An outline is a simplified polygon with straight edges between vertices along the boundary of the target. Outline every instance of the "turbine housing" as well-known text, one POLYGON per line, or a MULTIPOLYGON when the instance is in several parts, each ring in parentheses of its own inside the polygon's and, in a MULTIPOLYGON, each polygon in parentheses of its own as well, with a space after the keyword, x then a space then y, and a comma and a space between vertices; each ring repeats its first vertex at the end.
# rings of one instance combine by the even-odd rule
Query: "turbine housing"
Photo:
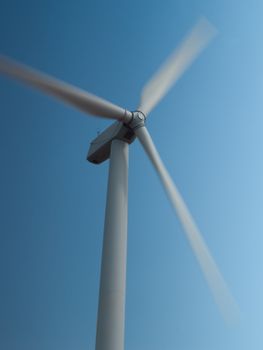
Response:
POLYGON ((121 140, 126 142, 130 144, 134 141, 135 137, 136 137, 132 129, 128 126, 122 123, 117 121, 105 130, 100 134, 91 142, 87 158, 88 161, 95 164, 99 164, 107 160, 110 156, 111 142, 115 139, 121 140))

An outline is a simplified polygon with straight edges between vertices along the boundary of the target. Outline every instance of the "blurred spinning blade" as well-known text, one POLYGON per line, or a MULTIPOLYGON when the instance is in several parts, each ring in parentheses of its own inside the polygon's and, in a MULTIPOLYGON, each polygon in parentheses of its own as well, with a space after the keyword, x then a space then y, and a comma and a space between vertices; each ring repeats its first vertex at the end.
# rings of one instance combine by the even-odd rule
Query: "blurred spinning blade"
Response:
POLYGON ((7 75, 42 91, 49 95, 53 96, 85 112, 95 116, 120 120, 118 121, 129 122, 132 116, 130 112, 114 104, 74 86, 52 77, 8 58, 4 56, 0 56, 0 73, 7 75))
POLYGON ((167 170, 164 165, 154 144, 150 135, 145 127, 142 127, 135 130, 136 135, 150 159, 156 170, 161 180, 167 194, 171 202, 182 225, 187 238, 200 266, 206 280, 211 290, 216 303, 218 306, 225 320, 228 324, 232 324, 238 320, 239 316, 239 309, 228 288, 210 252, 185 203, 167 170))
POLYGON ((209 43, 216 34, 217 32, 214 26, 205 18, 201 18, 181 44, 171 55, 159 70, 145 86, 142 91, 140 104, 138 110, 142 111, 146 115, 150 113, 150 112, 165 95, 169 90, 178 80, 186 70, 189 67, 202 51, 209 43))

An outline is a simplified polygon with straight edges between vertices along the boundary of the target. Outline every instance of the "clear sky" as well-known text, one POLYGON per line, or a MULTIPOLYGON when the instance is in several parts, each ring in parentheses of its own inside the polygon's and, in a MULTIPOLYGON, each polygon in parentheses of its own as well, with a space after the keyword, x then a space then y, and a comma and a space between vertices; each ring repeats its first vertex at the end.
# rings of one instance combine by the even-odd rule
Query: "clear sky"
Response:
MULTIPOLYGON (((0 52, 68 81, 132 110, 137 107, 141 88, 201 15, 205 15, 218 29, 218 36, 153 112, 146 123, 167 166, 193 214, 241 310, 242 318, 238 326, 229 328, 224 324, 158 179, 137 141, 130 147, 128 271, 127 277, 126 350, 242 350, 263 348, 263 275, 262 271, 263 261, 263 169, 262 160, 263 138, 263 55, 262 42, 263 32, 263 1, 226 0, 216 1, 180 0, 154 1, 136 0, 66 1, 0 0, 0 52)), ((100 263, 108 164, 95 166, 85 161, 90 141, 110 122, 89 117, 50 98, 0 76, 0 155, 1 161, 0 184, 0 348, 11 350, 75 350, 94 349, 100 263)))

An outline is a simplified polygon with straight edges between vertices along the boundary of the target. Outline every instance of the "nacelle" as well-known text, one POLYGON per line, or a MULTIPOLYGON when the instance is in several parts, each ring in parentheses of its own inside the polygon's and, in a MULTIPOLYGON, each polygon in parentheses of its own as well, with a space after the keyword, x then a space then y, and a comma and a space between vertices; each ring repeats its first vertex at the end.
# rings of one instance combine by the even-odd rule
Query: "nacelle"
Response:
POLYGON ((121 140, 126 142, 130 144, 134 141, 135 135, 132 129, 120 122, 116 122, 113 124, 96 137, 91 143, 87 157, 87 160, 95 164, 99 164, 107 160, 110 156, 111 142, 115 139, 121 140))

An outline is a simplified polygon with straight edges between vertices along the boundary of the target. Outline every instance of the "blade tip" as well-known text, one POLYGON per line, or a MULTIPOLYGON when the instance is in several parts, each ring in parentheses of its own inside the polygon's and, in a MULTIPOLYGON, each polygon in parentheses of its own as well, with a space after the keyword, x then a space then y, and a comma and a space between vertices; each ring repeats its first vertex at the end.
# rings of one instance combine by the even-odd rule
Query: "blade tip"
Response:
POLYGON ((201 35, 205 36, 209 41, 218 35, 218 30, 214 24, 208 20, 205 16, 201 16, 198 21, 197 24, 198 31, 200 31, 201 35))

